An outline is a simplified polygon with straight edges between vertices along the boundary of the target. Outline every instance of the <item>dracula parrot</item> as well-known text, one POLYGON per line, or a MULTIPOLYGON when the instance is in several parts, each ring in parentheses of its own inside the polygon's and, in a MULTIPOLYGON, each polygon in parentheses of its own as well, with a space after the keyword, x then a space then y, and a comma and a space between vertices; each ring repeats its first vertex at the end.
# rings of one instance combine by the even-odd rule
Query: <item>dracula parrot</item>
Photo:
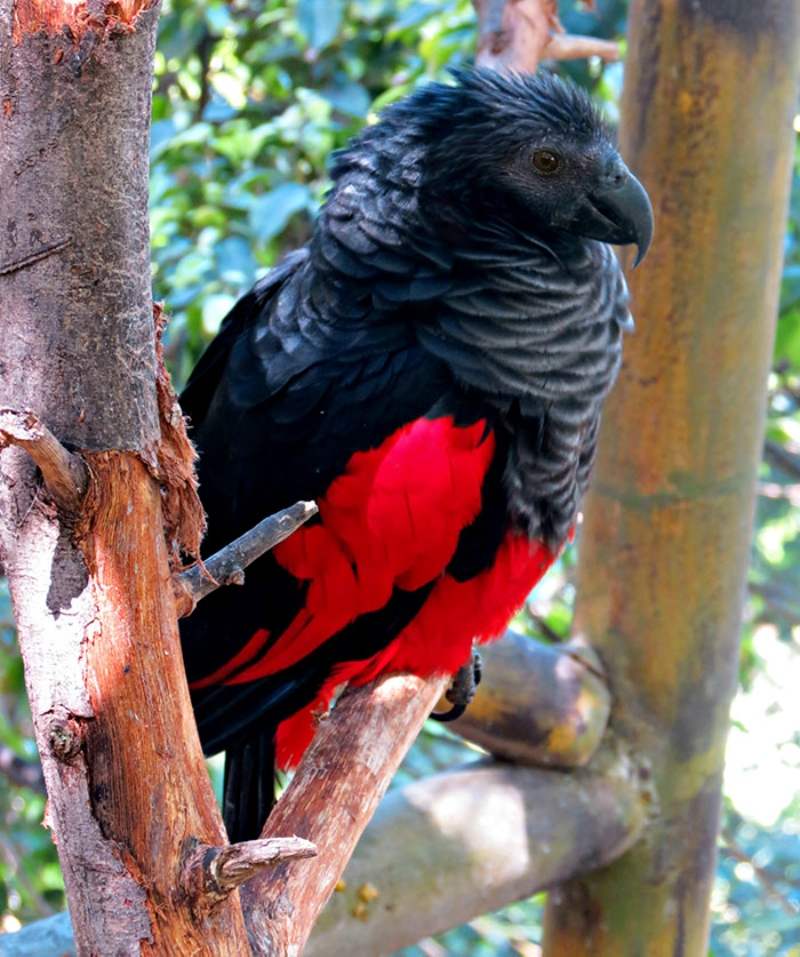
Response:
POLYGON ((384 673, 454 674, 471 659, 473 642, 495 639, 570 538, 595 455, 601 408, 620 366, 623 333, 632 328, 626 283, 610 244, 637 244, 639 261, 653 236, 652 208, 644 188, 626 167, 601 116, 583 91, 547 72, 512 76, 475 68, 454 72, 454 84, 429 83, 394 105, 332 157, 330 190, 305 247, 290 253, 235 304, 193 372, 180 400, 199 454, 200 495, 209 519, 204 554, 212 554, 270 514, 302 499, 318 502, 319 515, 251 566, 242 587, 217 589, 181 624, 183 653, 204 752, 227 752, 223 808, 231 841, 257 836, 273 800, 273 769, 295 766, 314 734, 315 722, 344 685, 359 686, 384 673))

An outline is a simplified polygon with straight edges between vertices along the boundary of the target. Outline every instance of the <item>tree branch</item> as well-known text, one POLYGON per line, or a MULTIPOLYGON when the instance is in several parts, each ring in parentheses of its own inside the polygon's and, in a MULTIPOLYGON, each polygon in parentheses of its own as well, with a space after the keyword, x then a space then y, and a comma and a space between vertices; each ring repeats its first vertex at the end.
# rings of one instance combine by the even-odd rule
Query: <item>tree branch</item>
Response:
POLYGON ((317 503, 301 501, 265 519, 204 562, 199 562, 173 578, 179 617, 187 617, 194 609, 199 601, 223 585, 244 584, 245 569, 257 559, 288 537, 318 512, 317 503))
POLYGON ((482 648, 483 675, 475 697, 463 716, 452 722, 449 729, 500 757, 526 764, 566 767, 584 766, 598 748, 608 721, 611 700, 599 660, 590 648, 574 643, 550 646, 509 629, 500 641, 482 648))
MULTIPOLYGON (((605 753, 597 760, 595 769, 566 773, 515 767, 487 760, 410 784, 387 795, 367 828, 329 904, 319 918, 304 952, 305 957, 350 953, 363 957, 376 957, 412 944, 424 935, 436 933, 612 861, 636 841, 646 820, 646 804, 637 769, 622 755, 605 753)), ((3 939, 3 957, 70 957, 74 955, 68 914, 35 923, 3 939)), ((296 898, 274 898, 275 910, 296 905, 296 898)), ((328 854, 325 847, 319 859, 296 867, 304 875, 328 854)), ((274 955, 287 953, 275 947, 274 955)), ((282 872, 270 871, 273 879, 282 872)))
POLYGON ((0 412, 0 446, 16 445, 28 453, 40 470, 46 486, 59 508, 68 513, 77 512, 89 486, 89 473, 85 462, 78 456, 69 452, 40 420, 34 412, 2 408, 0 412))
POLYGON ((596 56, 608 61, 619 60, 620 50, 616 43, 591 37, 567 35, 558 17, 556 0, 474 0, 479 24, 477 63, 482 66, 499 70, 513 69, 533 73, 542 59, 573 59, 596 56))
POLYGON ((293 779, 265 825, 262 838, 296 832, 312 842, 321 850, 314 860, 281 864, 266 875, 256 877, 242 888, 241 895, 253 953, 259 957, 301 952, 317 917, 330 896, 359 839, 398 766, 442 692, 447 679, 395 675, 344 696, 329 717, 323 720, 293 779))
POLYGON ((438 933, 612 861, 637 840, 646 818, 636 770, 624 757, 605 756, 603 771, 565 773, 507 766, 489 760, 419 781, 388 795, 365 832, 332 900, 318 920, 304 957, 318 957, 349 952, 364 957, 377 957, 411 945, 424 936, 438 933))
POLYGON ((181 886, 192 908, 197 912, 206 911, 225 898, 235 889, 265 869, 286 861, 315 857, 318 851, 313 844, 301 838, 288 837, 252 840, 226 846, 212 846, 192 840, 187 855, 180 881, 181 886))

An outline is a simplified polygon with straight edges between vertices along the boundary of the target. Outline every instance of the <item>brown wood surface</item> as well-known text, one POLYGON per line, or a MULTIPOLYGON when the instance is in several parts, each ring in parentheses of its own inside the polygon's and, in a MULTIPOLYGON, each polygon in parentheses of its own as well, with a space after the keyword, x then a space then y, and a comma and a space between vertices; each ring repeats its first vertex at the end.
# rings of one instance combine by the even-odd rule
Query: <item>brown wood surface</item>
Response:
MULTIPOLYGON (((601 742, 610 711, 610 695, 599 659, 590 649, 570 644, 546 644, 509 629, 501 640, 480 649, 483 676, 474 699, 463 715, 448 726, 451 730, 495 755, 518 763, 566 768, 583 766, 590 761, 601 742)), ((447 710, 446 700, 436 710, 447 710)))
POLYGON ((245 884, 241 892, 254 954, 266 957, 290 957, 301 952, 317 917, 329 898, 356 845, 400 763, 443 690, 446 680, 396 675, 345 696, 319 728, 313 742, 262 832, 262 838, 295 834, 316 844, 319 853, 314 859, 285 863, 245 884))
POLYGON ((592 867, 603 867, 632 845, 641 833, 646 816, 635 764, 623 756, 604 755, 593 770, 564 773, 487 761, 420 780, 388 794, 363 837, 329 904, 320 916, 305 952, 307 957, 382 957, 419 940, 531 895, 592 867))
POLYGON ((223 844, 225 836, 199 746, 182 667, 165 532, 177 541, 182 529, 165 519, 162 502, 191 499, 192 489, 169 464, 182 424, 157 397, 156 329, 150 292, 147 140, 157 9, 141 3, 0 2, 0 408, 20 413, 33 412, 51 434, 87 461, 92 479, 79 516, 57 509, 25 447, 9 446, 0 451, 0 557, 8 575, 33 718, 49 798, 47 820, 57 842, 79 955, 246 954, 246 932, 236 894, 197 921, 178 889, 180 871, 188 843, 223 844))

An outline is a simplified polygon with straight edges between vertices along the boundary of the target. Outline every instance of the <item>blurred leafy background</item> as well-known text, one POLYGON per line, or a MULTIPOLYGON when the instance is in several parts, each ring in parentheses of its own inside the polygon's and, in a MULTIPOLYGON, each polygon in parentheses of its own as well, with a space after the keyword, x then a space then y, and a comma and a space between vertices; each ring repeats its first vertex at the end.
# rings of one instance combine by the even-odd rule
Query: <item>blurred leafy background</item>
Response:
MULTIPOLYGON (((475 17, 469 0, 166 0, 157 55, 153 110, 151 197, 154 289, 172 315, 166 349, 178 386, 235 299, 285 251, 305 241, 326 187, 325 160, 383 106, 429 78, 443 78, 447 66, 469 61, 475 48, 475 17)), ((739 692, 733 707, 719 863, 713 901, 712 954, 716 957, 800 957, 800 587, 800 227, 800 180, 796 171, 786 249, 780 320, 769 393, 768 424, 743 636, 739 692)), ((0 584, 0 930, 6 931, 64 908, 63 882, 48 832, 41 825, 44 807, 7 594, 0 584)), ((521 902, 402 952, 408 957, 537 955, 541 931, 541 898, 521 902)), ((525 620, 530 632, 553 640, 569 630, 574 548, 532 597, 525 620)), ((474 757, 476 753, 435 725, 426 730, 398 776, 398 783, 474 757)), ((627 0, 599 0, 594 14, 569 0, 559 5, 568 31, 624 39, 627 0)), ((559 67, 592 91, 614 119, 623 66, 581 61, 559 67)))

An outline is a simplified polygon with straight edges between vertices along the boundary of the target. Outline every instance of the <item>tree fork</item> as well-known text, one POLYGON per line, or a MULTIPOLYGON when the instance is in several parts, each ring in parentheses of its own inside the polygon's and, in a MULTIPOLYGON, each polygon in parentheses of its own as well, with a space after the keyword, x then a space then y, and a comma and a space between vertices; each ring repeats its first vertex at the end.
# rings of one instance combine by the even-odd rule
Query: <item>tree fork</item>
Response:
POLYGON ((580 559, 576 622, 602 656, 615 697, 612 729, 651 763, 659 804, 645 839, 619 861, 597 874, 569 882, 550 896, 543 953, 549 957, 701 956, 706 954, 728 710, 736 686, 738 647, 759 453, 762 446, 766 378, 771 357, 789 189, 798 64, 798 10, 794 0, 753 4, 743 0, 633 0, 623 110, 622 150, 651 193, 656 214, 656 239, 646 263, 630 277, 638 331, 626 345, 626 364, 606 410, 594 481, 587 506, 580 559))
POLYGON ((248 953, 239 897, 233 892, 198 920, 178 888, 187 840, 219 848, 227 843, 198 742, 182 665, 169 563, 181 542, 193 538, 175 511, 192 511, 191 452, 157 357, 149 262, 147 137, 158 4, 138 1, 84 3, 0 0, 0 401, 0 408, 34 411, 33 419, 5 414, 0 462, 0 556, 8 574, 37 740, 49 796, 48 819, 57 840, 79 954, 248 953), (81 455, 93 477, 87 500, 81 503, 79 481, 70 506, 80 512, 78 523, 44 493, 30 454, 37 458, 50 491, 79 459, 63 448, 81 455))

